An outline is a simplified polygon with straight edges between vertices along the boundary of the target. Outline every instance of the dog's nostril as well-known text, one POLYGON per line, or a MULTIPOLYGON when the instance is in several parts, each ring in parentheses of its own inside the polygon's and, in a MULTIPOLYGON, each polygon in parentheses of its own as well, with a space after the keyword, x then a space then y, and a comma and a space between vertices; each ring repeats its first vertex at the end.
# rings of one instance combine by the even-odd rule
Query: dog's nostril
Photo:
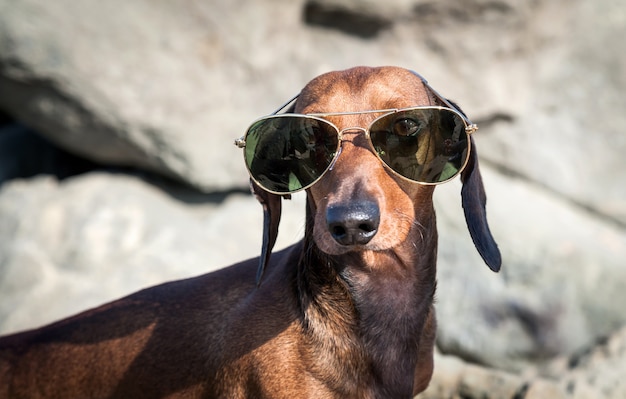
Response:
POLYGON ((380 217, 380 212, 376 203, 367 201, 343 206, 332 206, 327 209, 327 223, 330 234, 340 245, 366 245, 375 235, 378 228, 380 217))
POLYGON ((331 234, 334 236, 342 236, 347 234, 345 233, 347 233, 345 228, 341 226, 340 226, 335 225, 331 226, 331 234))
POLYGON ((371 232, 377 229, 371 224, 361 224, 357 227, 361 230, 365 232, 371 232))

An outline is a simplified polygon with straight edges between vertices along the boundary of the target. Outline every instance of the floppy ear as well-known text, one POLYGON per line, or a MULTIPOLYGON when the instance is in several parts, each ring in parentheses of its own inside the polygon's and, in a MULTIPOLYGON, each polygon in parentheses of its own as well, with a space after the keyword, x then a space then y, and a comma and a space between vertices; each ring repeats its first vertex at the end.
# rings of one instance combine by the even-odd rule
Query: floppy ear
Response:
MULTIPOLYGON (((256 276, 256 283, 258 288, 260 286, 265 269, 268 263, 277 238, 282 209, 281 198, 290 199, 291 195, 279 195, 267 192, 250 179, 251 190, 263 208, 264 219, 263 224, 263 234, 262 249, 256 276)), ((297 95, 273 114, 276 114, 286 106, 292 104, 285 112, 288 113, 293 113, 296 105, 291 103, 299 97, 297 95)))
POLYGON ((473 140, 470 136, 470 157, 465 168, 461 174, 461 178, 463 185, 461 193, 464 212, 467 225, 471 236, 475 246, 482 258, 492 271, 499 272, 501 265, 501 255, 497 245, 491 233, 487 222, 485 204, 486 206, 486 196, 478 164, 478 159, 475 145, 473 140))
POLYGON ((278 233, 278 229, 280 221, 282 208, 281 201, 281 196, 267 192, 261 188, 254 182, 250 179, 251 189, 257 199, 262 204, 264 217, 263 224, 263 234, 262 249, 256 276, 256 281, 257 287, 259 287, 267 264, 270 258, 272 250, 275 244, 278 233))

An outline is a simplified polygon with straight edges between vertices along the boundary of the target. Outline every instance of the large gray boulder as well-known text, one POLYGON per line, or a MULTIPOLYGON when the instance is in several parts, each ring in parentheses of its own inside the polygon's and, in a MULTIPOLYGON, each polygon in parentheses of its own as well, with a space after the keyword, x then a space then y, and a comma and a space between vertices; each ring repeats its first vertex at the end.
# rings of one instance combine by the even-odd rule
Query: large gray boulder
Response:
POLYGON ((488 193, 488 214, 491 228, 501 249, 504 262, 501 272, 495 275, 485 266, 473 247, 469 235, 462 224, 463 215, 459 205, 460 183, 453 183, 437 188, 436 194, 440 239, 439 248, 437 308, 440 328, 438 342, 444 352, 457 354, 475 362, 512 370, 520 371, 534 364, 541 364, 560 354, 574 354, 623 325, 626 320, 624 309, 626 294, 623 288, 626 277, 624 262, 626 251, 626 235, 622 228, 597 219, 594 214, 564 201, 549 190, 485 169, 483 175, 488 193))
POLYGON ((623 377, 626 372, 626 329, 622 328, 610 336, 595 348, 570 358, 564 357, 554 360, 542 377, 533 372, 521 374, 490 369, 465 362, 455 357, 436 353, 435 360, 437 366, 430 385, 426 391, 415 398, 420 399, 456 399, 460 398, 501 399, 621 399, 626 397, 626 384, 623 377))
POLYGON ((171 3, 165 0, 85 1, 0 0, 0 93, 0 105, 61 145, 94 159, 155 170, 206 190, 246 186, 239 150, 229 145, 253 119, 267 113, 299 91, 303 84, 319 73, 361 64, 394 64, 416 69, 428 77, 436 88, 458 100, 465 110, 483 125, 488 160, 507 171, 525 176, 619 223, 626 224, 626 183, 619 172, 626 146, 618 126, 624 125, 626 114, 615 111, 625 107, 624 53, 619 39, 626 31, 619 0, 531 2, 474 0, 461 3, 450 0, 436 2, 397 0, 387 2, 324 0, 171 3))
MULTIPOLYGON (((259 254, 261 243, 262 212, 260 206, 251 195, 240 194, 220 197, 195 194, 185 189, 168 186, 156 186, 134 176, 97 172, 61 181, 44 176, 29 180, 14 180, 1 187, 0 196, 0 334, 36 327, 158 283, 203 274, 259 254)), ((295 197, 294 203, 285 207, 285 219, 281 227, 282 235, 276 246, 280 248, 296 241, 302 232, 303 219, 301 197, 295 197)))

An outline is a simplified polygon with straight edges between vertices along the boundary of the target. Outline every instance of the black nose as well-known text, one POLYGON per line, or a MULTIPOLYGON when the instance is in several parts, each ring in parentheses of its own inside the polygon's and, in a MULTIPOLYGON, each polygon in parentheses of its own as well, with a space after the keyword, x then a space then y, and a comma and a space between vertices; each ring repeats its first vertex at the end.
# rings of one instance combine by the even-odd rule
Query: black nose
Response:
POLYGON ((367 244, 375 235, 379 226, 380 216, 380 210, 376 203, 369 201, 354 203, 355 204, 330 206, 327 210, 326 214, 327 224, 330 234, 339 244, 349 246, 367 244))

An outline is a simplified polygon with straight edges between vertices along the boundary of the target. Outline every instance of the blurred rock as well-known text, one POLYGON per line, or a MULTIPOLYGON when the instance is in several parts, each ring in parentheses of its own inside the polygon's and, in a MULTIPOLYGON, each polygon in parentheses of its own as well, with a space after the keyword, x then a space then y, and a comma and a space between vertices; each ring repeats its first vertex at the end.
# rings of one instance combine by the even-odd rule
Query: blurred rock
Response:
POLYGON ((460 184, 456 182, 438 187, 435 194, 440 240, 439 247, 437 307, 439 324, 438 342, 444 352, 460 355, 472 361, 513 370, 521 370, 532 364, 545 362, 554 356, 575 353, 615 330, 626 322, 626 314, 623 310, 626 294, 623 288, 626 276, 623 260, 626 256, 626 236, 623 229, 597 219, 593 213, 567 202, 544 188, 482 168, 488 195, 488 216, 491 228, 502 251, 504 262, 501 272, 495 275, 484 265, 468 238, 460 205, 460 184))
MULTIPOLYGON (((44 324, 146 287, 166 281, 205 273, 260 253, 262 217, 261 207, 252 196, 240 194, 223 198, 219 196, 195 195, 184 189, 163 187, 159 188, 135 177, 119 174, 92 173, 58 182, 52 177, 41 177, 30 180, 14 180, 0 188, 0 334, 44 324)), ((283 247, 296 241, 303 231, 303 201, 296 196, 293 204, 286 204, 286 215, 277 247, 283 247)))
POLYGON ((416 397, 416 399, 559 399, 570 398, 560 381, 536 376, 526 376, 469 364, 457 358, 436 353, 435 360, 436 368, 430 385, 426 391, 416 397))
POLYGON ((623 169, 625 164, 623 154, 626 149, 626 136, 615 127, 626 124, 626 113, 612 111, 626 108, 626 97, 622 95, 626 87, 626 53, 621 42, 615 38, 626 36, 626 11, 620 1, 607 0, 593 3, 577 2, 570 7, 558 2, 544 2, 550 12, 536 14, 533 28, 542 32, 525 62, 529 66, 525 90, 507 93, 517 98, 513 124, 495 120, 482 151, 489 159, 512 173, 524 176, 544 187, 559 193, 569 200, 587 207, 624 228, 626 224, 626 178, 613 172, 623 169))
POLYGON ((457 100, 476 121, 482 122, 486 157, 500 167, 531 179, 626 225, 626 185, 620 173, 626 140, 617 128, 626 122, 626 114, 613 111, 625 107, 625 54, 618 39, 626 33, 626 16, 619 0, 531 2, 473 0, 462 4, 454 1, 396 0, 386 2, 329 0, 215 2, 119 1, 73 1, 0 0, 0 98, 0 106, 60 144, 99 162, 138 166, 172 176, 206 190, 245 187, 246 179, 239 152, 231 143, 252 120, 275 109, 318 73, 364 64, 395 64, 419 70, 438 89, 457 100), (355 25, 368 25, 372 33, 360 32, 355 25))
POLYGON ((415 398, 420 399, 582 399, 621 399, 626 397, 626 384, 623 377, 626 372, 626 329, 622 328, 594 349, 569 358, 563 358, 553 362, 552 369, 546 377, 535 374, 514 374, 469 364, 457 358, 436 353, 435 360, 436 367, 431 384, 426 391, 415 398))
POLYGON ((596 398, 617 399, 626 397, 626 381, 624 377, 626 373, 626 328, 621 328, 597 346, 570 359, 567 364, 568 370, 562 384, 572 397, 578 399, 596 398))

